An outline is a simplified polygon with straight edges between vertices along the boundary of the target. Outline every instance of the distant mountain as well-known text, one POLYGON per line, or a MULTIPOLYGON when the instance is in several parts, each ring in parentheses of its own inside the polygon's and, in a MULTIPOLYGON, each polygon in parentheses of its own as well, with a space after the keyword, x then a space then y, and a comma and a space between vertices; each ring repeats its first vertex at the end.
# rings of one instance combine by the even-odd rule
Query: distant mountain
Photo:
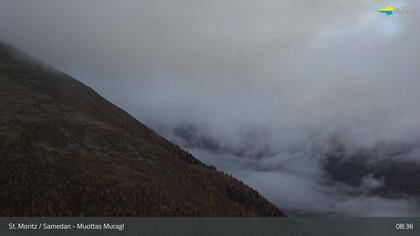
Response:
POLYGON ((283 212, 270 203, 257 192, 236 179, 202 163, 187 152, 163 138, 77 80, 29 58, 10 45, 0 43, 0 216, 284 216, 283 212))
POLYGON ((419 145, 414 144, 392 143, 394 144, 382 143, 373 147, 355 150, 347 147, 345 145, 339 144, 333 149, 325 155, 322 165, 328 179, 333 182, 344 184, 367 193, 389 198, 393 198, 405 196, 410 196, 420 201, 420 163, 414 155, 418 155, 419 145))

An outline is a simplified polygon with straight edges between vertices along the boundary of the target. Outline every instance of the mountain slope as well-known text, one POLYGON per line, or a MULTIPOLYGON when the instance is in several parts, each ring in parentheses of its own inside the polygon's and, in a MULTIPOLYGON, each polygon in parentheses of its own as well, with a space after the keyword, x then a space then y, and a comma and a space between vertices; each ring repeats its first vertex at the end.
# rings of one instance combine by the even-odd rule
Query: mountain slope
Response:
POLYGON ((74 79, 30 59, 11 46, 0 43, 0 216, 7 216, 194 216, 283 216, 284 214, 255 191, 234 178, 203 164, 188 153, 161 137, 126 113, 106 100, 89 88, 74 79))

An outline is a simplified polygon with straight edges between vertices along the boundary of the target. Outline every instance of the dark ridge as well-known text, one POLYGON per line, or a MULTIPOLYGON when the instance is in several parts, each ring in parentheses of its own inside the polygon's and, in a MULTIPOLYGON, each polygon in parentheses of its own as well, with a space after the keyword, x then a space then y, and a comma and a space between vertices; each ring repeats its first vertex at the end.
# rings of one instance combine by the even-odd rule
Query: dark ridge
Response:
POLYGON ((257 192, 238 180, 202 163, 190 154, 163 138, 122 110, 106 100, 88 87, 67 75, 52 69, 26 56, 10 45, 0 43, 0 216, 284 216, 283 212, 265 199, 257 192))

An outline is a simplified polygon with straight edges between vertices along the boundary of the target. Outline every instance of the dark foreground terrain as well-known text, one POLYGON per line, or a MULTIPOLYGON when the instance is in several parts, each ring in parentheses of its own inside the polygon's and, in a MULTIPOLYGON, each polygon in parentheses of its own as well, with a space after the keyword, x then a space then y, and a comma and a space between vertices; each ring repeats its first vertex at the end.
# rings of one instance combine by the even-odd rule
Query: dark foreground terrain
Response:
POLYGON ((266 200, 257 192, 234 178, 201 163, 191 155, 158 135, 126 113, 103 98, 85 85, 66 75, 30 59, 11 46, 0 43, 0 216, 284 216, 282 212, 266 200))

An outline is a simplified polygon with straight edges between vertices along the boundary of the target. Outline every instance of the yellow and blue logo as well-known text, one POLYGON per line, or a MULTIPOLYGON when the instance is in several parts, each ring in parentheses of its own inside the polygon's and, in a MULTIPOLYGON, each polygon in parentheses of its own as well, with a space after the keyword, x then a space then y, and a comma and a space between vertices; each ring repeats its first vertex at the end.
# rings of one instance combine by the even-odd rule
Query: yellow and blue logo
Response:
POLYGON ((379 9, 378 12, 383 13, 388 15, 392 15, 394 13, 395 9, 391 6, 387 6, 387 7, 379 9))

